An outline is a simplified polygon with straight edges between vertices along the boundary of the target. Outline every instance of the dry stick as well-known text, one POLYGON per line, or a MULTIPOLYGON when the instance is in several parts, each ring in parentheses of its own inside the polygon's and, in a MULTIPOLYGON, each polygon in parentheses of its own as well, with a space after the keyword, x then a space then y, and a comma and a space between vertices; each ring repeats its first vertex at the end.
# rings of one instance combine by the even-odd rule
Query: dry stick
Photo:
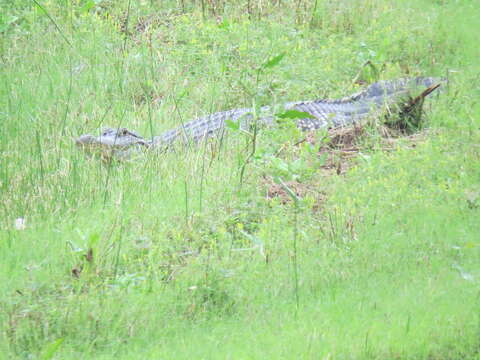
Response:
POLYGON ((427 96, 438 88, 440 87, 440 83, 436 84, 429 87, 416 97, 408 101, 408 103, 404 105, 403 110, 402 108, 401 114, 408 116, 409 113, 413 112, 415 108, 419 109, 421 115, 422 107, 423 103, 426 96, 427 96))
POLYGON ((439 88, 441 84, 439 83, 440 84, 436 84, 429 87, 419 95, 415 98, 409 102, 409 106, 413 106, 415 105, 421 101, 427 96, 438 88, 439 88))

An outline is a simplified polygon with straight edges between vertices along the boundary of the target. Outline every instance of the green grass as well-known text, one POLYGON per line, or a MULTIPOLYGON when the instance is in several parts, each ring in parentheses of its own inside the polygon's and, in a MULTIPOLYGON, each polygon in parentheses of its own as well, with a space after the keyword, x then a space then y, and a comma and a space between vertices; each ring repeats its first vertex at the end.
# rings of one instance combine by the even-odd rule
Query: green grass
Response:
POLYGON ((479 359, 479 284, 480 134, 478 22, 480 9, 475 1, 340 1, 178 2, 78 1, 70 3, 57 0, 35 1, 1 1, 0 33, 0 358, 37 359, 217 359, 358 359, 479 359), (128 127, 150 137, 196 116, 230 108, 347 95, 359 89, 354 78, 370 81, 417 75, 449 77, 448 89, 428 101, 426 132, 414 147, 407 140, 398 142, 394 151, 383 151, 375 136, 344 176, 326 175, 315 146, 292 146, 303 137, 293 126, 259 132, 255 155, 250 160, 251 137, 234 131, 221 143, 213 141, 189 150, 161 155, 145 154, 130 162, 106 164, 84 157, 75 147, 73 137, 108 125, 128 127), (308 190, 298 203, 266 198, 269 177, 298 182, 308 190), (263 69, 261 65, 281 53, 286 55, 277 65, 263 69), (25 218, 25 230, 14 227, 18 218, 25 218), (149 25, 145 32, 138 32, 138 23, 149 25), (369 60, 377 71, 362 66, 369 60), (127 34, 120 30, 128 17, 127 34))

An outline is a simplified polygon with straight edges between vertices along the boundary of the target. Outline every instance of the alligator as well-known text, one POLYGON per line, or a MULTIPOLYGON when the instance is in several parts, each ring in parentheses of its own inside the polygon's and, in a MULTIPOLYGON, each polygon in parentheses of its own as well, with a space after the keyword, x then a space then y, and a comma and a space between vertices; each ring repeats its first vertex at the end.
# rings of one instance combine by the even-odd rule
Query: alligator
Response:
POLYGON ((417 77, 415 78, 402 78, 394 80, 384 80, 372 84, 362 91, 337 100, 322 100, 290 102, 283 105, 279 116, 272 115, 275 107, 265 106, 261 107, 258 116, 254 115, 255 111, 251 108, 242 108, 219 112, 198 118, 150 139, 141 136, 135 132, 124 128, 105 128, 99 136, 88 134, 82 135, 76 139, 76 144, 88 153, 99 153, 103 159, 115 158, 124 159, 129 157, 133 150, 156 148, 162 151, 172 148, 174 144, 180 142, 184 144, 197 143, 203 139, 223 134, 230 123, 236 128, 246 130, 251 129, 253 124, 267 125, 273 125, 279 117, 295 118, 297 127, 303 131, 307 131, 340 127, 354 124, 368 117, 377 116, 387 108, 391 108, 400 104, 406 104, 405 99, 419 99, 422 105, 425 96, 440 86, 442 79, 430 77, 417 77), (427 88, 419 96, 413 98, 412 94, 420 88, 427 88))

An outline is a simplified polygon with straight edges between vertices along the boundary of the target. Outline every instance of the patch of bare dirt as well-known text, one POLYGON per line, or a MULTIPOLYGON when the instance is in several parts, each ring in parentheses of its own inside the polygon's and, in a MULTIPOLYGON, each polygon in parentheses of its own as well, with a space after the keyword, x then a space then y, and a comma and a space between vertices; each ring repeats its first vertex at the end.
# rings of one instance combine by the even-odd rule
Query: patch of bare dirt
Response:
MULTIPOLYGON (((318 155, 326 157, 321 169, 325 176, 342 175, 346 173, 355 163, 355 159, 359 154, 376 149, 383 151, 394 151, 402 141, 402 146, 407 146, 414 149, 416 145, 427 137, 425 131, 407 135, 402 129, 393 129, 383 125, 378 125, 366 124, 360 125, 356 124, 351 126, 332 129, 328 130, 327 136, 319 140, 318 133, 312 132, 307 133, 305 138, 298 142, 296 145, 306 142, 318 147, 318 155)), ((309 195, 315 199, 314 210, 319 209, 326 198, 326 193, 318 190, 318 187, 313 184, 301 183, 297 181, 289 181, 284 184, 298 197, 303 198, 309 195)), ((264 177, 263 184, 266 189, 266 199, 279 198, 282 204, 286 204, 292 202, 291 196, 285 188, 280 184, 275 183, 271 177, 264 177)))
MULTIPOLYGON (((319 191, 317 186, 292 180, 284 183, 298 198, 302 199, 308 196, 312 197, 314 200, 313 211, 318 210, 326 198, 325 192, 319 191)), ((293 201, 292 197, 284 186, 275 182, 272 177, 265 176, 262 182, 266 190, 266 198, 271 199, 278 198, 281 204, 287 204, 293 201)))
MULTIPOLYGON (((332 129, 328 130, 327 139, 319 145, 318 152, 320 156, 325 156, 325 162, 322 169, 328 172, 333 172, 339 175, 343 174, 354 165, 354 159, 362 152, 369 151, 375 149, 382 151, 392 151, 396 149, 401 141, 413 149, 417 144, 425 138, 425 132, 419 132, 411 134, 406 134, 402 129, 393 129, 384 125, 378 126, 373 126, 370 124, 364 124, 332 129)), ((316 141, 313 134, 308 134, 305 140, 314 145, 316 141)))

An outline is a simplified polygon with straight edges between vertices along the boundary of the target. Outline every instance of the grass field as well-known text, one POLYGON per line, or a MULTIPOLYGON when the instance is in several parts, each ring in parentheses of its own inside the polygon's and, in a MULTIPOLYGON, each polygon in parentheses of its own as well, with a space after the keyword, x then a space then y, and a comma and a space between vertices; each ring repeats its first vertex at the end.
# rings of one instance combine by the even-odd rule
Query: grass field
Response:
POLYGON ((480 52, 479 1, 295 0, 221 1, 0 0, 0 354, 2 359, 480 359, 480 224, 480 52), (345 162, 336 154, 328 160, 310 143, 297 144, 304 136, 292 125, 260 131, 256 139, 233 129, 222 143, 212 141, 185 151, 163 154, 143 154, 131 161, 106 163, 85 157, 74 145, 74 137, 106 126, 127 127, 149 137, 202 114, 233 108, 348 95, 362 88, 356 83, 418 75, 447 77, 449 81, 440 95, 431 97, 426 104, 425 128, 414 136, 396 140, 387 150, 377 131, 364 136, 357 156, 345 162), (338 171, 325 171, 327 161, 333 161, 338 171))

